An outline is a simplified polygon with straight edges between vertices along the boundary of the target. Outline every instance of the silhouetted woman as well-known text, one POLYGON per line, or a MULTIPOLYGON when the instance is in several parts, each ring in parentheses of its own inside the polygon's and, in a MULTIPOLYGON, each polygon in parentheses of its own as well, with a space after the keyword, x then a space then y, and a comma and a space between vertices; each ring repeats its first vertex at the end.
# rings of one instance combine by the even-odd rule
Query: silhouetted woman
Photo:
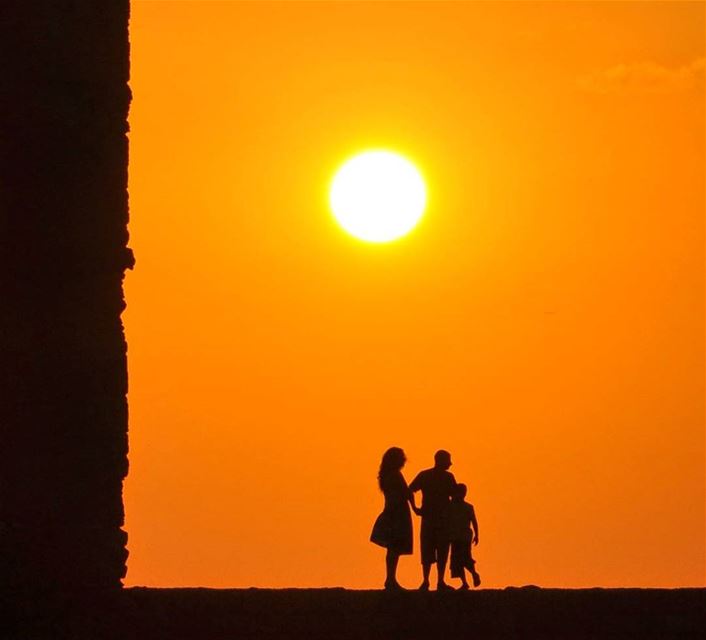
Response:
POLYGON ((410 513, 410 504, 415 512, 417 511, 413 495, 410 491, 401 471, 407 460, 402 448, 392 447, 385 452, 382 458, 378 475, 378 484, 385 497, 384 509, 374 523, 370 539, 374 543, 386 548, 386 580, 384 585, 386 590, 402 590, 396 579, 396 573, 399 556, 412 554, 413 546, 412 520, 410 513))

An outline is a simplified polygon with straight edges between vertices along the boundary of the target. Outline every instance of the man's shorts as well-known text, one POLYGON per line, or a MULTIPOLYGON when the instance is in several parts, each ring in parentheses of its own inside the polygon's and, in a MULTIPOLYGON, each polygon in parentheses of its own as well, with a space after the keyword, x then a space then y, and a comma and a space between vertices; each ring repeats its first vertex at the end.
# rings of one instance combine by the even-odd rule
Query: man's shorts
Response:
POLYGON ((439 558, 447 559, 449 550, 449 543, 447 531, 443 523, 422 519, 420 535, 421 559, 421 564, 426 565, 436 563, 439 558))

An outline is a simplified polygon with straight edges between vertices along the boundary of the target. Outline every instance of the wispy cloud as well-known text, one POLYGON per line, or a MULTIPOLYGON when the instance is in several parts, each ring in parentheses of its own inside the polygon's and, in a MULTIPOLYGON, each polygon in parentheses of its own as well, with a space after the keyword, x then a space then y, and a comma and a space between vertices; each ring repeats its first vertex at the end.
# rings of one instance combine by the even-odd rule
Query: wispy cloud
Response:
POLYGON ((666 93, 686 91, 693 89, 703 83, 705 60, 703 56, 686 65, 678 67, 668 67, 652 62, 645 62, 617 65, 610 68, 596 71, 579 77, 577 81, 579 88, 588 92, 601 94, 632 93, 666 93))

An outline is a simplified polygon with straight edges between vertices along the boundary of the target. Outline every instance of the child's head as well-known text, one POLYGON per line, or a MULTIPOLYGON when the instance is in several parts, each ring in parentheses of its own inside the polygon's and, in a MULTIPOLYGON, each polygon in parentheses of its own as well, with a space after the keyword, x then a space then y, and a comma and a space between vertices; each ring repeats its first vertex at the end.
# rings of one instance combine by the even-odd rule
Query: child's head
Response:
POLYGON ((460 483, 455 486, 452 495, 453 499, 461 501, 466 497, 467 491, 467 487, 464 483, 460 483))

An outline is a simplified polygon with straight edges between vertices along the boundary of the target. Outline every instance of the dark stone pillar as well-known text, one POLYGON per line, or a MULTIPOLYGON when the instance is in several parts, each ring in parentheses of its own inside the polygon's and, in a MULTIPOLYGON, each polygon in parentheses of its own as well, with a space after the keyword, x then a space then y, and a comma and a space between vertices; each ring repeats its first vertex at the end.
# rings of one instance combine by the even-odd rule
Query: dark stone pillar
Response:
POLYGON ((14 589, 119 587, 125 572, 126 536, 123 530, 122 482, 127 472, 127 385, 126 346, 120 316, 124 306, 122 287, 123 271, 133 265, 127 245, 127 131, 129 54, 128 43, 129 0, 1 0, 0 5, 0 313, 0 587, 14 589))

